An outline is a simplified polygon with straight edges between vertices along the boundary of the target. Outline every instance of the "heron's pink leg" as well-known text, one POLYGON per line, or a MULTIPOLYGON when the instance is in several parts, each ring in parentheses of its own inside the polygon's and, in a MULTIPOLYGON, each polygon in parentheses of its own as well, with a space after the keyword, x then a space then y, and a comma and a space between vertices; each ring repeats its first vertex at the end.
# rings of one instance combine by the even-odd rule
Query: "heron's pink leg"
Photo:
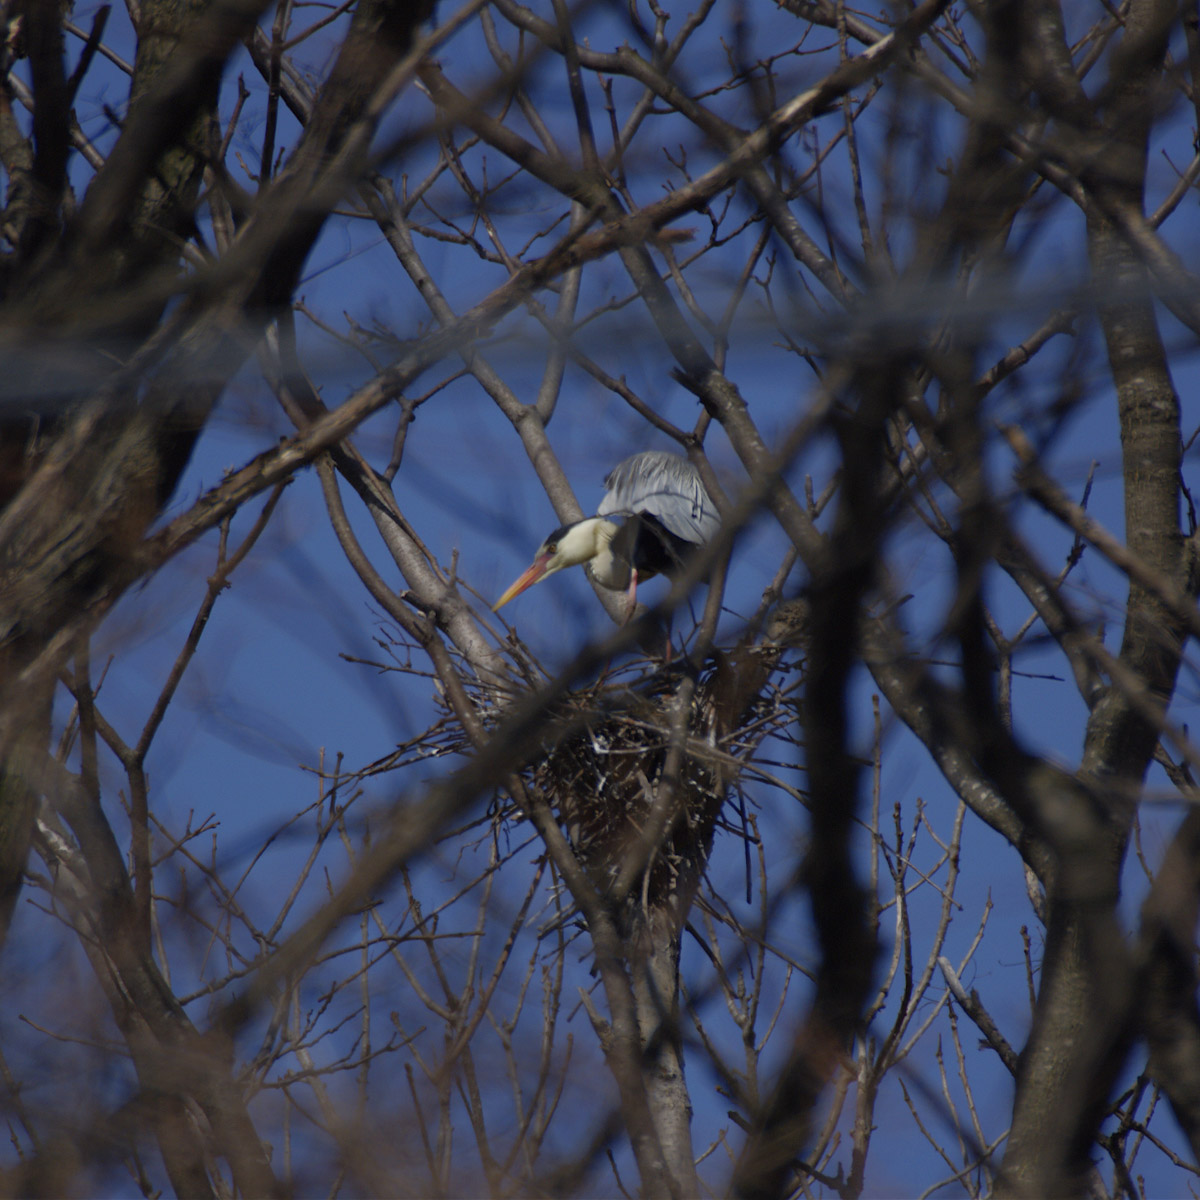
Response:
POLYGON ((638 576, 636 568, 631 568, 631 579, 626 595, 626 607, 624 623, 628 623, 633 617, 636 606, 636 595, 638 576))

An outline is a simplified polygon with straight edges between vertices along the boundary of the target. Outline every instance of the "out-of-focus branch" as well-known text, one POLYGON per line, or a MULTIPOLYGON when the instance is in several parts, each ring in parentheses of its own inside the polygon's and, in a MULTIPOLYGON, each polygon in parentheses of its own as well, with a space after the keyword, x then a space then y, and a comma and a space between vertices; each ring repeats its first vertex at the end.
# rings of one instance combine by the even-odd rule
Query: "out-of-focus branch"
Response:
POLYGON ((219 79, 231 52, 249 34, 267 5, 261 0, 219 0, 211 4, 197 4, 192 10, 198 17, 185 38, 180 37, 178 14, 160 0, 151 0, 142 6, 147 28, 146 46, 154 45, 156 37, 166 38, 165 55, 161 44, 138 85, 140 102, 134 106, 117 142, 89 189, 71 233, 72 262, 76 266, 122 242, 122 231, 136 207, 135 198, 156 163, 175 142, 200 108, 212 104, 219 79))
POLYGON ((863 368, 856 380, 862 389, 857 411, 841 415, 833 422, 842 449, 843 475, 835 526, 821 557, 813 566, 808 590, 805 737, 812 838, 799 874, 808 890, 821 950, 815 994, 768 1101, 753 1117, 753 1126, 736 1168, 734 1185, 739 1195, 762 1199, 784 1195, 793 1162, 808 1144, 815 1103, 858 1029, 873 973, 876 945, 867 915, 867 901, 851 857, 850 838, 857 811, 860 766, 849 745, 847 687, 858 652, 859 613, 876 581, 879 551, 888 523, 883 484, 885 418, 898 406, 901 375, 895 363, 883 361, 863 368))
POLYGON ((33 141, 35 149, 30 179, 32 186, 31 203, 24 226, 18 237, 18 254, 26 258, 34 257, 58 231, 67 180, 66 171, 69 146, 69 98, 63 60, 63 33, 57 8, 54 4, 24 3, 15 6, 15 20, 21 21, 29 57, 33 90, 33 141))
MULTIPOLYGON (((98 939, 104 962, 115 978, 111 997, 115 1019, 129 1043, 143 1090, 163 1093, 177 1101, 192 1099, 203 1110, 214 1132, 216 1152, 228 1160, 239 1190, 248 1195, 274 1196, 283 1194, 245 1107, 241 1092, 230 1075, 226 1055, 218 1041, 202 1038, 185 1014, 145 948, 139 945, 132 890, 116 840, 102 812, 61 768, 47 758, 44 767, 44 784, 77 838, 81 859, 86 865, 87 934, 98 939)), ((185 1167, 185 1178, 199 1168, 185 1167)))
MULTIPOLYGON (((1196 997, 1197 979, 1195 933, 1200 912, 1200 811, 1194 807, 1185 816, 1168 847, 1153 887, 1142 907, 1139 940, 1144 1010, 1140 1021, 1150 1048, 1150 1069, 1168 1097, 1176 1117, 1191 1146, 1193 1155, 1200 1161, 1200 1012, 1196 997)), ((1197 797, 1194 785, 1187 789, 1194 806, 1197 797)))

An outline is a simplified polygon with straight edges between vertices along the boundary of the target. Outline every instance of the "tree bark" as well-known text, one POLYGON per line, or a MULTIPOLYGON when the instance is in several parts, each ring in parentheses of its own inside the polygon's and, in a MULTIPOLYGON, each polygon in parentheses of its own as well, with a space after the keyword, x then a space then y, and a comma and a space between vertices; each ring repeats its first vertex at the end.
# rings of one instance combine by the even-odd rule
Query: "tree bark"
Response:
MULTIPOLYGON (((1155 595, 1131 579, 1119 658, 1138 681, 1138 695, 1111 680, 1089 715, 1078 789, 1063 789, 1067 806, 1051 795, 1038 800, 1050 820, 1060 867, 1050 901, 1049 924, 1034 1026, 1022 1056, 1012 1125, 998 1193, 1029 1196, 1077 1194, 1083 1191, 1090 1151, 1114 1081, 1136 1033, 1136 980, 1116 914, 1122 864, 1136 800, 1159 737, 1158 725, 1146 717, 1146 704, 1162 714, 1173 692, 1186 630, 1155 595)), ((1179 407, 1141 259, 1103 211, 1092 210, 1087 222, 1095 292, 1104 298, 1099 315, 1116 393, 1121 432, 1127 546, 1143 561, 1186 586, 1179 490, 1182 445, 1179 407)), ((1173 7, 1158 0, 1139 0, 1130 7, 1123 42, 1113 54, 1110 107, 1102 124, 1112 147, 1100 164, 1099 194, 1141 209, 1152 106, 1173 7)))

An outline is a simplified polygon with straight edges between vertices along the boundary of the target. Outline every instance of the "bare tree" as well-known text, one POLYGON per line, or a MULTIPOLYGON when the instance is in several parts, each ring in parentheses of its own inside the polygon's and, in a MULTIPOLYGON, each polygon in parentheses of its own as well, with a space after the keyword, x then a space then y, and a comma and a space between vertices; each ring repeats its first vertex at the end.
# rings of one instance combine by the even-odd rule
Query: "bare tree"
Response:
MULTIPOLYGON (((1138 1196, 1195 1190, 1200 1139, 1200 1011, 1195 1004, 1200 855, 1193 720, 1200 552, 1190 481, 1200 424, 1180 400, 1200 326, 1195 250, 1200 21, 1193 6, 925 2, 871 15, 828 0, 784 0, 777 7, 468 3, 435 13, 431 4, 127 0, 125 11, 7 0, 0 100, 0 340, 0 919, 6 937, 0 1073, 11 1140, 4 1187, 19 1195, 138 1188, 146 1194, 484 1194, 1138 1196), (722 514, 720 533, 628 622, 614 593, 559 575, 496 618, 487 605, 541 518, 569 524, 588 511, 590 478, 652 442, 686 453, 722 514), (271 613, 296 602, 328 615, 303 633, 324 750, 288 749, 283 820, 228 759, 184 743, 187 697, 230 660, 230 584, 271 613), (339 752, 339 723, 388 705, 388 744, 354 762, 339 752), (163 588, 189 615, 157 643, 149 702, 130 699, 163 588), (340 653, 357 673, 353 713, 323 712, 321 690, 340 653), (217 793, 203 812, 172 804, 172 770, 217 793), (320 549, 282 585, 299 527, 320 549)), ((265 668, 281 705, 296 676, 283 653, 265 668)))

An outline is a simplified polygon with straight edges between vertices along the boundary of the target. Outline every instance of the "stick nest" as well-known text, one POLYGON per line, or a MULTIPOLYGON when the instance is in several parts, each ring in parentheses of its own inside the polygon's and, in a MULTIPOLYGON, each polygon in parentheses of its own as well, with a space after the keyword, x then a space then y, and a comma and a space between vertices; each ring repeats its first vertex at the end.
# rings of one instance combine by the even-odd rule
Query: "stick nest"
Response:
POLYGON ((657 907, 670 903, 686 907, 703 873, 723 809, 746 761, 767 734, 792 719, 791 707, 769 681, 781 658, 778 648, 740 647, 728 653, 715 653, 694 684, 678 670, 659 670, 635 687, 626 679, 604 680, 573 694, 557 715, 569 728, 530 770, 530 783, 544 793, 578 856, 602 890, 617 879, 632 855, 642 866, 637 902, 657 907))

